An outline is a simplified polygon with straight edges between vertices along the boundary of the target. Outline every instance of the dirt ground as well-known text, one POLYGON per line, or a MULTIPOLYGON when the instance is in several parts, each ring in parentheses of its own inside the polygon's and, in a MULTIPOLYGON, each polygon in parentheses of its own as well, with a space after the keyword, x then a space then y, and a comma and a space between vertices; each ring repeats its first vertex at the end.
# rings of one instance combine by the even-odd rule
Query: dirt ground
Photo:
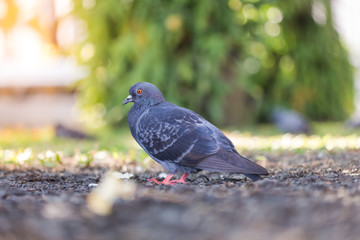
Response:
POLYGON ((190 175, 188 184, 169 186, 157 186, 145 180, 152 176, 157 176, 158 172, 134 173, 133 177, 124 181, 136 187, 131 197, 119 197, 115 200, 111 213, 107 215, 97 215, 90 209, 87 201, 89 193, 95 190, 107 172, 108 167, 95 167, 91 168, 54 170, 22 169, 10 170, 4 168, 0 170, 0 239, 5 240, 15 239, 34 240, 49 239, 53 240, 70 239, 186 239, 263 239, 322 239, 326 240, 339 239, 360 239, 360 151, 336 152, 318 151, 298 154, 288 153, 265 154, 263 163, 270 172, 269 176, 257 182, 245 179, 241 174, 201 173, 190 175))

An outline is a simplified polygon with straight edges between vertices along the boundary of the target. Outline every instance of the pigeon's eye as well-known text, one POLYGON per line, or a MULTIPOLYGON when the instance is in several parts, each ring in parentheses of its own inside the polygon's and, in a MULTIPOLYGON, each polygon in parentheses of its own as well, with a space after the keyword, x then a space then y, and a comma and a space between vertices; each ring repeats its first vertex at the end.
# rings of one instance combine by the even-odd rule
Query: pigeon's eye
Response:
POLYGON ((141 88, 140 90, 139 88, 137 91, 138 94, 141 94, 142 92, 141 88))

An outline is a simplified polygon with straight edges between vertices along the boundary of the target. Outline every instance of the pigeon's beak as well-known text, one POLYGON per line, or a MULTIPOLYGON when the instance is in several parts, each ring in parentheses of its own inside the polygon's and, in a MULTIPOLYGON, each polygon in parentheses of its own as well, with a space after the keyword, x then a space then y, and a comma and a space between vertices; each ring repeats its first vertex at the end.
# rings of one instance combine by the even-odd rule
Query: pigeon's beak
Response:
POLYGON ((130 102, 134 102, 134 101, 131 95, 130 95, 123 101, 122 105, 124 105, 130 102))

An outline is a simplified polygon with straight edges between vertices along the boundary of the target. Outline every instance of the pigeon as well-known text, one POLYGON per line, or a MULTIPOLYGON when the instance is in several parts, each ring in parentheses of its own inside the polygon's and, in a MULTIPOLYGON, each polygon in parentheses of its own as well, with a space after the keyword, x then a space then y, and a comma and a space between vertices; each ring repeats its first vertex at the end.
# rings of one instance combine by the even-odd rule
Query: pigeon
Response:
POLYGON ((128 113, 128 122, 131 133, 136 141, 153 160, 162 165, 163 168, 169 172, 169 175, 161 182, 154 178, 147 180, 156 184, 173 185, 177 183, 186 183, 186 179, 189 173, 194 173, 203 170, 218 172, 240 173, 255 181, 261 179, 261 175, 267 175, 268 173, 266 169, 242 156, 237 152, 232 142, 217 128, 198 114, 190 110, 166 101, 162 94, 156 86, 150 83, 144 82, 139 82, 130 87, 129 92, 129 96, 123 101, 123 105, 132 102, 134 103, 128 113), (180 179, 171 180, 176 172, 184 173, 180 179))
POLYGON ((310 123, 299 113, 293 110, 287 109, 277 106, 272 109, 271 114, 271 119, 274 123, 278 129, 280 129, 282 132, 295 134, 304 133, 309 134, 311 131, 310 123))
POLYGON ((360 126, 360 114, 359 112, 355 112, 345 123, 345 127, 350 128, 348 129, 352 129, 359 128, 360 126))

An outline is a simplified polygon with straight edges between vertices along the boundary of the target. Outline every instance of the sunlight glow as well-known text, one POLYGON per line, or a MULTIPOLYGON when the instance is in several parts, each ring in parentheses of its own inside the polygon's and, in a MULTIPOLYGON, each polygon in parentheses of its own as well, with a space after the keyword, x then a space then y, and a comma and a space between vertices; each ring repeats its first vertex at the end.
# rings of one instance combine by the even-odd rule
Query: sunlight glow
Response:
POLYGON ((96 0, 83 0, 82 3, 84 8, 89 10, 90 9, 91 9, 95 6, 96 2, 96 0))
POLYGON ((283 16, 281 10, 276 7, 270 7, 267 12, 266 14, 268 18, 271 23, 279 23, 283 20, 283 16))
POLYGON ((29 27, 25 26, 20 26, 13 29, 9 34, 8 38, 10 51, 12 56, 15 58, 32 62, 36 62, 40 60, 40 56, 44 54, 44 49, 42 44, 41 39, 38 33, 29 27))
POLYGON ((8 8, 7 5, 4 0, 0 0, 0 19, 4 18, 6 13, 7 13, 8 8))
POLYGON ((72 0, 55 0, 54 3, 55 7, 55 11, 56 17, 63 17, 70 13, 73 9, 74 5, 72 0))
POLYGON ((280 24, 269 22, 271 21, 269 21, 265 23, 264 28, 265 32, 270 36, 275 37, 279 35, 281 30, 280 26, 278 25, 280 24))
POLYGON ((250 151, 255 150, 269 150, 282 151, 302 149, 314 150, 323 149, 329 150, 329 151, 338 149, 342 150, 347 149, 360 149, 360 137, 356 134, 351 135, 347 136, 338 136, 328 135, 322 136, 314 135, 308 136, 303 134, 297 135, 289 134, 270 136, 255 136, 245 133, 240 133, 235 131, 227 134, 234 144, 237 149, 250 151))
POLYGON ((70 15, 74 5, 72 0, 57 0, 49 1, 27 0, 16 0, 9 10, 5 1, 0 0, 0 19, 6 17, 7 25, 0 26, 0 60, 15 59, 18 61, 25 61, 31 63, 41 64, 51 58, 57 57, 59 53, 58 47, 62 47, 67 50, 77 41, 83 40, 83 30, 81 24, 78 24, 75 18, 70 15))
POLYGON ((327 21, 327 18, 326 11, 325 7, 323 3, 319 1, 314 1, 312 7, 312 17, 317 24, 321 25, 325 25, 327 21))
POLYGON ((231 9, 235 11, 239 11, 242 7, 242 2, 239 0, 229 0, 228 4, 231 9))
POLYGON ((5 54, 5 36, 2 30, 0 28, 0 60, 2 55, 3 57, 5 54))
POLYGON ((26 148, 23 152, 19 152, 16 157, 17 162, 21 165, 22 165, 27 161, 31 160, 32 156, 32 149, 30 148, 26 148))

